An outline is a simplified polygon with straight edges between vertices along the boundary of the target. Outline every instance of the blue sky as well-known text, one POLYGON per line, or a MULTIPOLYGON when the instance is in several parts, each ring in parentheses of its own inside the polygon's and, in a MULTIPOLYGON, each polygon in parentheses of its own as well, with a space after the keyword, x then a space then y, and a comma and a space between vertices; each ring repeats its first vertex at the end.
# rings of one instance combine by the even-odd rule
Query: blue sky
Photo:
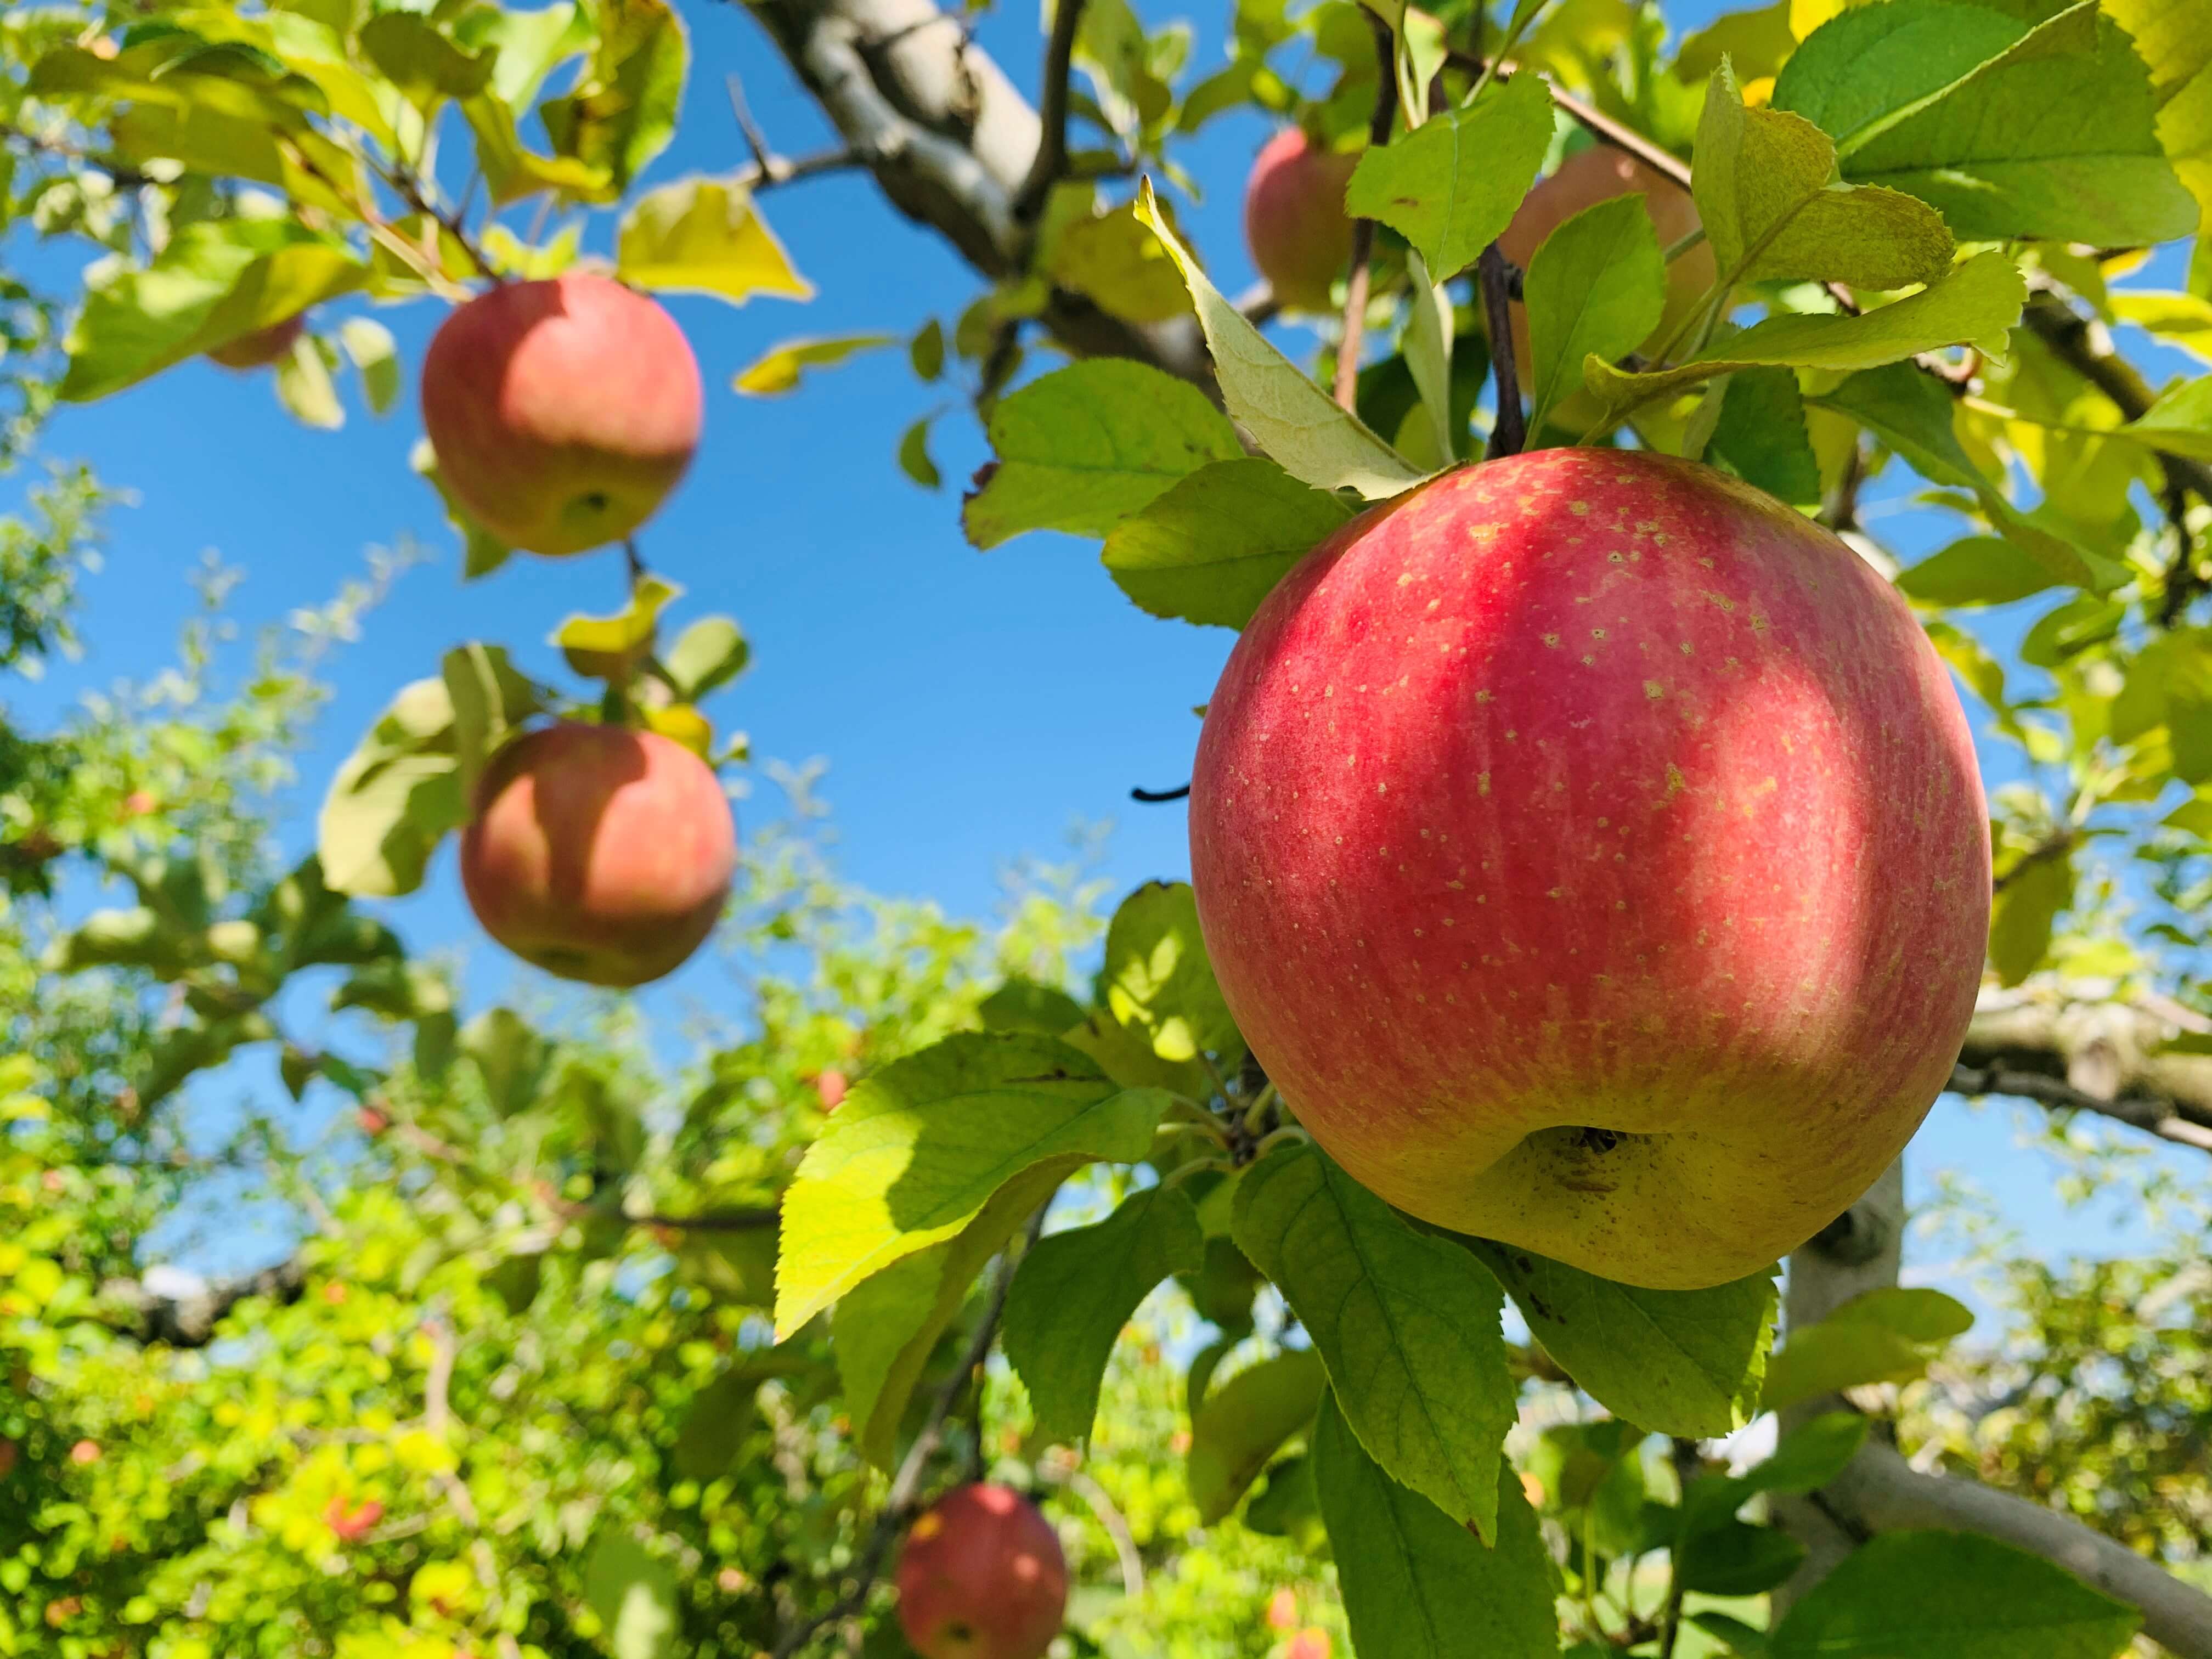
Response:
MULTIPOLYGON (((972 417, 957 408, 939 422, 933 448, 948 485, 933 495, 908 483, 892 462, 903 428, 949 395, 916 381, 895 352, 861 357, 773 402, 731 394, 729 379, 773 343, 795 335, 911 331, 933 315, 950 323, 978 288, 949 247, 889 210, 864 176, 831 175, 769 194, 763 208, 819 296, 811 304, 672 300, 710 387, 706 441, 690 481, 642 538, 648 562, 686 588, 684 612, 729 611, 752 636, 756 665, 714 708, 720 722, 750 732, 756 755, 795 763, 823 758, 843 872, 880 891, 934 896, 957 913, 988 910, 1009 860, 1065 855, 1072 826, 1111 820, 1102 872, 1119 887, 1188 870, 1182 808, 1132 805, 1129 787, 1180 785, 1230 634, 1147 619, 1121 599, 1085 544, 1036 534, 981 555, 958 532, 958 484, 987 455, 972 417)), ((83 663, 4 696, 33 723, 55 717, 83 690, 159 669, 194 603, 186 577, 209 548, 247 573, 232 611, 248 628, 323 601, 364 567, 364 549, 412 538, 434 551, 331 665, 337 690, 283 817, 287 849, 306 850, 323 784, 393 690, 465 639, 507 641, 535 672, 560 672, 544 637, 568 612, 615 609, 625 588, 619 554, 516 563, 475 585, 459 581, 458 550, 429 491, 406 466, 420 425, 410 402, 381 422, 356 408, 342 434, 309 432, 278 410, 267 381, 193 362, 106 403, 63 411, 47 437, 50 454, 85 457, 139 502, 115 515, 108 567, 88 587, 83 663)), ((746 155, 721 85, 734 70, 775 147, 794 155, 830 144, 833 137, 740 6, 687 3, 696 60, 685 123, 650 179, 733 169, 746 155)), ((1972 1114, 1947 1102, 1924 1133, 1914 1186, 1936 1166, 1966 1169, 2042 1239, 2100 1251, 2127 1243, 2103 1221, 2062 1212, 2044 1159, 2018 1147, 2006 1109, 1972 1114)), ((1218 120, 1184 160, 1212 191, 1182 221, 1227 290, 1249 279, 1237 215, 1243 173, 1267 130, 1255 115, 1218 120)), ((417 947, 469 943, 475 1001, 545 983, 476 939, 446 852, 424 892, 389 907, 389 917, 417 947)), ((983 19, 980 36, 1021 84, 1034 87, 1038 40, 1025 6, 983 19)), ((443 311, 428 303, 381 312, 411 369, 443 311)), ((716 996, 720 970, 704 961, 648 994, 657 1008, 716 996)), ((757 775, 742 819, 779 810, 776 791, 757 775)), ((1218 32, 1200 35, 1196 72, 1220 60, 1218 32)), ((1701 0, 1676 12, 1691 27, 1720 8, 1701 0)), ((1900 549, 1924 552, 1933 532, 1906 529, 1900 549)), ((271 1085, 250 1066, 234 1080, 258 1091, 271 1085)), ((27 254, 36 268, 66 276, 52 254, 27 254)), ((0 480, 0 506, 21 489, 0 480)))

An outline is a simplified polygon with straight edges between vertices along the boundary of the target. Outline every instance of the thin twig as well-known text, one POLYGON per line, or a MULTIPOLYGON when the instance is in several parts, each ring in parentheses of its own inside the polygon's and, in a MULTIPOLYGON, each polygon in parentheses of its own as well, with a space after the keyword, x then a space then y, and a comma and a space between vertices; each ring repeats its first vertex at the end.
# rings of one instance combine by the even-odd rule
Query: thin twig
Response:
POLYGON ((747 105, 739 76, 733 70, 726 75, 726 88, 734 118, 751 152, 757 169, 765 177, 771 170, 772 153, 763 133, 753 118, 747 105))
MULTIPOLYGON (((882 1571, 891 1547, 915 1515, 929 1463, 938 1449, 951 1411, 988 1356, 997 1333, 1013 1275, 1014 1259, 1003 1257, 986 1312, 958 1367, 938 1392, 927 1420, 900 1466, 867 1543, 852 1571, 850 1588, 823 1612, 792 1629, 774 1649, 774 1659, 793 1659, 823 1630, 861 1610, 882 1571)), ((1040 1206, 1026 1229, 1025 1240, 1033 1243, 1040 1231, 1047 1206, 1040 1206)))
POLYGON ((1083 0, 1056 0, 1051 32, 1047 45, 1040 108, 1041 133, 1038 148, 1029 171, 1011 206, 1017 222, 1033 222, 1067 165, 1067 128, 1073 55, 1082 13, 1083 0))
POLYGON ((858 147, 844 147, 794 158, 768 154, 738 174, 738 184, 753 193, 833 172, 864 168, 872 166, 876 157, 870 152, 858 147))
POLYGON ((1496 389, 1496 417, 1487 453, 1492 459, 1520 453, 1527 436, 1510 322, 1508 274, 1504 256, 1494 240, 1485 248, 1477 261, 1478 281, 1490 336, 1490 349, 1496 389))
POLYGON ((1187 783, 1181 787, 1162 791, 1151 791, 1133 787, 1130 791, 1131 799, 1146 804, 1164 804, 1185 799, 1190 794, 1192 785, 1187 783))
POLYGON ((422 183, 411 170, 371 161, 372 167, 411 209, 421 214, 437 228, 452 236, 481 274, 496 284, 505 283, 506 277, 493 265, 458 215, 434 205, 422 183))
MULTIPOLYGON (((1334 401, 1347 412, 1356 410, 1358 379, 1362 353, 1364 316, 1369 303, 1375 223, 1364 217, 1354 221, 1352 246, 1334 384, 1334 401)), ((1366 16, 1375 38, 1379 82, 1368 136, 1370 148, 1379 148, 1389 142, 1396 124, 1397 105, 1395 34, 1380 17, 1370 12, 1366 16)))
POLYGON ((2028 1100, 2055 1109, 2084 1110, 2109 1117, 2160 1139, 2202 1152, 2212 1152, 2212 1127, 2191 1121, 2170 1110, 2167 1102, 2131 1096, 2108 1099, 2078 1088, 2063 1079, 2037 1073, 1956 1065, 1947 1086, 1949 1091, 1972 1097, 1998 1095, 2028 1100))

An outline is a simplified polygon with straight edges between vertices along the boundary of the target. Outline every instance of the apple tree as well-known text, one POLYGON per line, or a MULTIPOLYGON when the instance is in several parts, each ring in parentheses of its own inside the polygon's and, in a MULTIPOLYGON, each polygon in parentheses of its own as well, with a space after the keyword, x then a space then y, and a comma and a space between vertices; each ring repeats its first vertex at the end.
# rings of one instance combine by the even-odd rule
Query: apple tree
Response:
MULTIPOLYGON (((274 1044, 290 1084, 340 1089, 422 1156, 475 1172, 450 1190, 481 1233, 447 1243, 512 1310, 544 1294, 537 1227, 588 1265, 651 1236, 731 1309, 724 1419, 800 1357, 838 1403, 826 1537, 769 1528, 711 1601, 672 1521, 641 1515, 583 1598, 617 1653, 669 1652, 718 1614, 779 1659, 842 1640, 1018 1658, 1116 1638, 1060 1545, 1009 1489, 1109 1437, 1101 1396, 1131 1315, 1171 1279, 1211 1328, 1182 1383, 1188 1502, 1322 1560, 1360 1659, 1596 1653, 2212 1654, 2212 1599, 2187 1580, 2203 1509, 2166 1500, 2155 1527, 2094 1489, 2186 1468, 2202 1390, 2158 1364, 2202 1291, 2130 1281, 2131 1304, 2082 1335, 2097 1287, 2024 1276, 2075 1430, 2007 1443, 1954 1359, 1972 1315, 1901 1278, 1904 1145, 1940 1091, 2036 1103, 2076 1150, 2089 1129, 2212 1152, 2203 934, 2212 378, 2172 371, 2212 337, 2212 264, 2193 240, 2212 197, 2212 9, 2199 0, 1784 0, 1684 33, 1654 3, 1236 5, 1205 68, 1191 27, 1108 0, 1058 0, 1042 26, 1032 100, 933 0, 754 0, 760 64, 813 96, 838 145, 793 158, 750 125, 731 173, 642 183, 680 118, 690 36, 665 3, 23 8, 4 22, 13 195, 35 231, 106 248, 69 304, 52 397, 111 397, 198 354, 265 367, 311 424, 396 403, 406 381, 378 307, 453 305, 422 369, 420 473, 446 500, 470 579, 526 586, 528 559, 602 551, 623 604, 560 624, 558 684, 483 640, 423 665, 329 785, 313 855, 285 872, 94 848, 140 897, 59 938, 51 962, 182 988, 131 1092, 140 1112, 239 1052, 274 1044), (907 1004, 896 975, 845 985, 846 1054, 765 995, 757 1039, 725 1049, 664 1146, 599 1060, 568 1056, 511 1010, 469 1018, 391 930, 450 831, 486 931, 557 976, 629 985, 672 968, 733 877, 706 773, 745 761, 704 709, 750 649, 727 618, 684 616, 633 534, 684 471, 701 381, 651 295, 804 293, 766 216, 821 173, 858 169, 975 271, 975 301, 904 342, 919 380, 956 385, 994 453, 957 510, 978 550, 1037 531, 1091 542, 1125 599, 1164 622, 1239 634, 1192 769, 1193 881, 1147 884, 1113 911, 1086 985, 1049 951, 907 1004), (1276 121, 1245 196, 1252 289, 1187 234, 1192 137, 1237 107, 1276 121), (337 999, 406 1033, 386 1066, 286 1039, 279 988, 333 969, 337 999), (1903 567, 1877 532, 1899 501, 1943 515, 1954 538, 1903 567), (1708 1454, 1765 1412, 1780 1439, 1756 1462, 1708 1454), (685 833, 599 835, 623 800, 685 833), (2035 600, 2023 634, 1981 613, 2035 600), (2120 1399, 2089 1352, 2124 1354, 2120 1399)), ((410 1628, 553 1640, 465 1543, 447 1580, 410 1579, 410 1628)), ((461 1353, 429 1316, 417 1473, 481 1535, 480 1472, 447 1466, 461 1353)), ((792 341, 737 377, 767 396, 890 337, 792 341)), ((26 804, 9 843, 27 867, 75 848, 26 804)), ((790 876, 770 845, 737 860, 738 914, 790 876)), ((936 489, 926 416, 895 461, 936 489)), ((1132 1600, 1142 1553, 1097 1509, 1132 1600)), ((2083 1178, 2132 1178, 2099 1146, 2083 1178)))

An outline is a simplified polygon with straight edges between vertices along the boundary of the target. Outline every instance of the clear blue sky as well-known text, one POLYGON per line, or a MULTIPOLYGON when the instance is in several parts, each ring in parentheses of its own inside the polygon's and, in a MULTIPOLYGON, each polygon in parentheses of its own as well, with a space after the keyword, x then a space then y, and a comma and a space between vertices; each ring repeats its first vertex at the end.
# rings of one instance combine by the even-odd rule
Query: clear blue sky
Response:
MULTIPOLYGON (((1011 858, 1063 855, 1072 824, 1112 820, 1103 871, 1121 887, 1187 871, 1182 808, 1132 805, 1128 787, 1182 784, 1228 633, 1149 620, 1121 599, 1085 544, 1039 534, 979 555, 957 529, 958 485, 987 455, 973 417, 955 408, 938 425, 933 450, 948 486, 926 494, 899 474, 892 453, 905 426, 948 394, 915 381, 898 353, 860 358, 775 401, 746 400, 726 391, 731 377, 774 343, 795 335, 910 331, 933 315, 950 324, 978 285, 945 245, 890 212, 864 176, 830 175, 763 198, 765 213, 820 295, 811 304, 673 300, 710 386, 706 441, 690 481, 642 538, 649 562, 688 589, 684 607, 733 613, 753 638, 757 665, 714 708, 720 721, 750 732, 757 757, 825 761, 844 873, 881 891, 935 896, 956 913, 988 910, 1011 858)), ((89 585, 84 663, 4 693, 22 716, 50 720, 85 690, 161 666, 193 602, 186 578, 207 548, 247 572, 233 611, 248 628, 324 600, 363 567, 363 548, 411 536, 437 551, 331 665, 337 689, 283 823, 288 848, 306 850, 323 784, 392 691, 467 638, 505 641, 549 678, 561 670, 542 639, 569 611, 612 610, 624 588, 618 554, 558 562, 526 559, 468 586, 434 498, 405 464, 420 428, 411 402, 382 422, 357 409, 342 434, 308 432, 277 409, 267 381, 194 362, 109 402, 63 412, 47 437, 52 455, 85 457, 141 501, 116 516, 107 571, 89 585)), ((746 155, 721 88, 734 70, 775 146, 796 155, 833 138, 740 6, 689 3, 695 63, 685 123, 651 179, 733 169, 746 155)), ((1937 1165, 1968 1170, 2041 1238, 2100 1251, 2121 1243, 2104 1224, 2060 1213, 2044 1160, 2014 1147, 2003 1108, 1974 1116, 1947 1102, 1923 1137, 1914 1186, 1937 1165)), ((1249 278, 1237 217, 1243 172, 1266 130, 1255 116, 1213 124, 1187 162, 1212 192, 1183 220, 1225 289, 1249 278)), ((388 907, 390 918, 417 948, 476 940, 446 852, 424 893, 388 907)), ((980 36, 1020 83, 1033 87, 1038 45, 1026 5, 984 18, 980 36)), ((443 311, 428 303, 383 312, 411 369, 443 311)), ((489 1000, 528 973, 483 944, 471 952, 472 1000, 489 1000)), ((726 981, 706 960, 649 994, 658 1007, 714 998, 726 981)), ((757 775, 748 819, 779 808, 778 793, 757 775)), ((1220 60, 1218 29, 1195 47, 1199 73, 1220 60)), ((1720 8, 1696 0, 1676 15, 1693 26, 1720 8)), ((236 1075, 257 1092, 274 1085, 258 1064, 236 1075)), ((21 479, 0 482, 0 505, 20 491, 21 479)), ((66 270, 21 248, 37 270, 66 270)))

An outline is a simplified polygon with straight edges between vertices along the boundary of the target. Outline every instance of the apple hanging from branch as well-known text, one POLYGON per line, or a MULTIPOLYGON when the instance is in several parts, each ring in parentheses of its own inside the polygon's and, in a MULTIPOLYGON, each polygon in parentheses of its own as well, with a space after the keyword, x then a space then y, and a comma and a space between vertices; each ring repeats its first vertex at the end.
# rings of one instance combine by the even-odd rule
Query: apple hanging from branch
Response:
POLYGON ((1194 884, 1206 946, 1237 1024, 1300 1121, 1354 1177, 1412 1215, 1642 1286, 1694 1289, 1761 1271, 1859 1198, 1911 1136, 1948 1079, 1975 1003, 1991 902, 1989 824, 1969 730, 1946 671, 1900 597, 1838 538, 1768 497, 1707 467, 1642 452, 1554 448, 1452 472, 1358 518, 1310 556, 1268 596, 1236 646, 1205 717, 1189 804, 1194 884))
POLYGON ((704 403, 697 362, 679 326, 657 302, 605 276, 573 271, 550 280, 503 283, 467 302, 441 325, 426 356, 420 385, 423 419, 444 483, 486 528, 512 546, 556 557, 580 553, 628 538, 657 511, 686 471, 699 441, 704 403))
POLYGON ((952 1491, 916 1520, 907 1535, 897 1573, 898 1618, 908 1639, 923 1659, 1040 1659, 1062 1628, 1068 1585, 1066 1561, 1054 1530, 1033 1504, 1006 1486, 975 1483, 952 1491))
POLYGON ((1345 190, 1359 157, 1323 149, 1305 130, 1293 125, 1279 132, 1261 149, 1247 183, 1243 227, 1255 267, 1269 283, 1278 302, 1287 308, 1324 312, 1331 308, 1333 284, 1346 275, 1352 248, 1353 228, 1344 206, 1345 190))
POLYGON ((734 823, 726 795, 710 768, 692 751, 659 733, 565 720, 521 736, 495 755, 480 779, 461 848, 461 875, 470 905, 486 932, 515 954, 561 977, 602 986, 632 988, 662 977, 686 961, 704 940, 720 915, 738 859, 734 823))

